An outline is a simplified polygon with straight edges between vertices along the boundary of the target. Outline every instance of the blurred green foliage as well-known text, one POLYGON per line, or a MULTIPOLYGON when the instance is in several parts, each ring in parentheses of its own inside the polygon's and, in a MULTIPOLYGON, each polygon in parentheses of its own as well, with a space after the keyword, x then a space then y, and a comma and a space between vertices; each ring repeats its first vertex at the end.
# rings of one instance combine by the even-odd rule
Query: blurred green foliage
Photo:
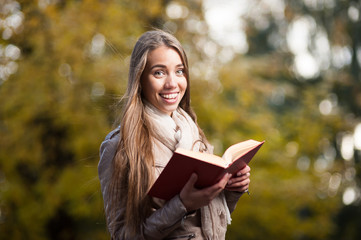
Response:
MULTIPOLYGON (((3 20, 11 14, 11 8, 23 18, 21 26, 12 27, 12 35, 3 26, 1 43, 2 49, 11 44, 21 49, 21 58, 16 58, 1 52, 0 66, 4 66, 10 61, 18 65, 16 73, 5 75, 0 70, 0 176, 0 239, 108 239, 99 182, 97 176, 98 148, 105 135, 112 129, 117 109, 115 104, 121 96, 126 86, 129 56, 137 38, 145 31, 155 28, 170 30, 182 42, 188 54, 191 68, 192 105, 197 114, 199 123, 219 155, 231 144, 249 138, 267 141, 251 164, 252 171, 251 196, 243 196, 232 216, 233 220, 226 239, 359 239, 361 226, 359 196, 348 206, 342 200, 344 190, 352 185, 359 192, 360 170, 360 151, 356 150, 351 161, 344 161, 341 153, 342 137, 351 132, 360 121, 361 105, 360 76, 361 36, 360 17, 356 18, 356 9, 360 15, 360 4, 356 1, 334 1, 330 6, 324 1, 284 1, 283 18, 266 11, 256 15, 254 11, 265 6, 266 1, 256 0, 250 5, 248 14, 243 16, 248 45, 247 54, 234 54, 230 61, 221 61, 223 46, 211 39, 204 16, 202 1, 91 0, 35 1, 7 0, 0 4, 3 20), (297 19, 312 19, 316 30, 310 33, 310 42, 317 42, 318 33, 325 32, 329 46, 349 49, 351 60, 343 65, 332 62, 311 77, 305 77, 295 71, 294 54, 286 47, 287 31, 297 19), (334 104, 332 112, 322 113, 321 102, 334 104), (258 16, 269 23, 260 27, 258 16)), ((317 58, 316 44, 309 44, 309 51, 317 58)))

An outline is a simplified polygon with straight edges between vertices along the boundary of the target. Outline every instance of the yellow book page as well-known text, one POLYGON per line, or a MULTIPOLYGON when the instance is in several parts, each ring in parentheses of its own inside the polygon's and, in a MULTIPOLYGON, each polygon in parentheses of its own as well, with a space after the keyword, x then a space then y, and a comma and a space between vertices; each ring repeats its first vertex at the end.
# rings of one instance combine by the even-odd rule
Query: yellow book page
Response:
POLYGON ((175 152, 179 153, 183 155, 189 156, 200 160, 206 162, 222 167, 226 168, 229 164, 226 160, 218 156, 212 154, 199 152, 192 151, 184 149, 178 148, 175 152))
POLYGON ((251 139, 233 145, 231 146, 227 149, 222 157, 223 158, 228 162, 232 162, 240 157, 246 153, 259 144, 261 143, 259 142, 251 139))

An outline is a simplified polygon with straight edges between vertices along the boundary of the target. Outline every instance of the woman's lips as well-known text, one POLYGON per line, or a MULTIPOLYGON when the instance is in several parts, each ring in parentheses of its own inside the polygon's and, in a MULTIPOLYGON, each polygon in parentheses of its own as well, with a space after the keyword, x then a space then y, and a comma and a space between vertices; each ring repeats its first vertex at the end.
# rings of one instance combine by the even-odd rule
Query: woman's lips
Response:
POLYGON ((161 97, 167 99, 173 99, 178 98, 176 97, 180 94, 178 93, 171 93, 169 94, 160 94, 161 97))
POLYGON ((178 100, 179 92, 177 93, 161 94, 159 94, 162 99, 167 103, 169 104, 173 104, 177 102, 178 100))

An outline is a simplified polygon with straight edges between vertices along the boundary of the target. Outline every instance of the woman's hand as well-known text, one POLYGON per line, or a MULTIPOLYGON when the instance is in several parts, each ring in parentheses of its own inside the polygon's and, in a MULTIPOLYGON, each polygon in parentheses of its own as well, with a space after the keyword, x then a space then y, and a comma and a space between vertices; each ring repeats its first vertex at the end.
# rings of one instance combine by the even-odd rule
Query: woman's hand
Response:
POLYGON ((195 188, 194 185, 196 182, 198 177, 194 172, 188 181, 181 191, 180 194, 180 198, 185 207, 186 207, 187 211, 191 211, 196 210, 204 206, 209 204, 226 186, 230 179, 232 175, 228 174, 224 175, 222 179, 217 183, 211 186, 206 188, 200 189, 195 188))
POLYGON ((226 190, 231 191, 244 192, 247 190, 248 190, 250 182, 250 168, 247 164, 245 167, 238 172, 237 173, 235 177, 230 178, 225 188, 226 190))

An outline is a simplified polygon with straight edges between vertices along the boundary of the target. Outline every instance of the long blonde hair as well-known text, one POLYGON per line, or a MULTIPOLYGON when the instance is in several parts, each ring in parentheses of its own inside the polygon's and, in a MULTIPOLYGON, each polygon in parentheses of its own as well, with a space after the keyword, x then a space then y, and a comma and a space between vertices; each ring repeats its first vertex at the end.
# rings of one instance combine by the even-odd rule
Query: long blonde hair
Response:
MULTIPOLYGON (((182 108, 190 115, 192 119, 196 122, 196 116, 190 106, 190 90, 188 60, 184 50, 178 40, 170 34, 160 30, 145 32, 136 43, 131 56, 127 89, 123 98, 124 102, 123 109, 120 119, 120 139, 117 151, 113 161, 113 172, 107 193, 111 203, 106 211, 108 218, 108 224, 113 238, 121 237, 127 239, 134 237, 136 234, 141 232, 141 226, 144 221, 150 214, 150 209, 151 199, 146 195, 149 189, 154 180, 154 160, 152 152, 152 139, 154 135, 152 131, 149 127, 149 120, 144 113, 144 107, 141 89, 141 77, 146 65, 148 53, 153 50, 161 46, 166 46, 175 49, 179 54, 183 62, 187 84, 187 88, 184 96, 179 105, 182 108), (119 217, 118 213, 120 210, 125 211, 119 217)), ((198 127, 202 139, 205 139, 202 130, 198 127)))

